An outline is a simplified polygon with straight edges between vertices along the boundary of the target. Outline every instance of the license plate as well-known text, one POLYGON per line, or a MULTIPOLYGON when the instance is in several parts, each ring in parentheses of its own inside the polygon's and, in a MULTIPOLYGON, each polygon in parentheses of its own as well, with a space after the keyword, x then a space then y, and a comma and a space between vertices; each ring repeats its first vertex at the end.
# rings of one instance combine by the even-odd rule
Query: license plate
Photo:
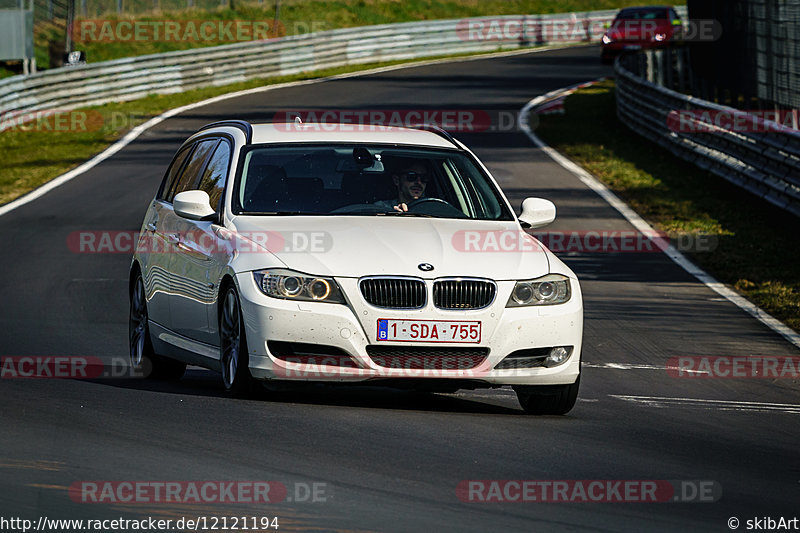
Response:
POLYGON ((481 343, 481 321, 438 321, 379 319, 377 324, 379 341, 428 342, 475 343, 481 343))
POLYGON ((633 51, 641 50, 643 46, 639 45, 624 45, 623 48, 624 50, 633 51))

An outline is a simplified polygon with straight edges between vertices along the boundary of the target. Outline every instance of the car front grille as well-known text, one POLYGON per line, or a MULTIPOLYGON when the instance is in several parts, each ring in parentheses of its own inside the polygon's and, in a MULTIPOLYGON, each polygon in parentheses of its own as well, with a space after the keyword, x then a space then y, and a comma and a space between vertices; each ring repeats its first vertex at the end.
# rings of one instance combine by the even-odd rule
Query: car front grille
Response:
POLYGON ((362 279, 359 284, 362 295, 369 304, 377 307, 395 309, 418 309, 424 307, 426 302, 426 288, 422 279, 394 277, 374 277, 362 279))
POLYGON ((489 349, 480 347, 430 347, 408 346, 388 346, 368 345, 366 349, 369 356, 376 365, 386 368, 412 370, 463 370, 475 368, 482 364, 486 359, 489 353, 489 349))
POLYGON ((496 294, 496 286, 492 281, 475 279, 462 279, 455 278, 451 279, 438 280, 434 283, 433 294, 434 305, 438 308, 448 310, 456 310, 479 309, 484 308, 491 304, 496 294))

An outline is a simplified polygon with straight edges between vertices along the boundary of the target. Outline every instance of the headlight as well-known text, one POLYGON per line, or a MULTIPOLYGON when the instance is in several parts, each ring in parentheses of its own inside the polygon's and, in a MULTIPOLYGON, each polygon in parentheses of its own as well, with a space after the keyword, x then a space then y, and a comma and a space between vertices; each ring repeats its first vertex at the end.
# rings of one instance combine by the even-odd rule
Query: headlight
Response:
POLYGON ((565 303, 570 299, 571 295, 569 278, 563 275, 557 274, 551 274, 534 280, 517 282, 507 303, 506 307, 516 307, 540 305, 552 305, 565 303))
POLYGON ((667 36, 665 33, 656 33, 654 36, 655 41, 662 42, 666 40, 667 36))
POLYGON ((301 301, 312 301, 332 303, 346 303, 336 281, 331 278, 316 277, 284 269, 270 269, 253 272, 254 279, 260 290, 268 296, 276 298, 301 301))
POLYGON ((604 34, 602 38, 602 43, 607 45, 610 44, 613 40, 606 34, 604 34))

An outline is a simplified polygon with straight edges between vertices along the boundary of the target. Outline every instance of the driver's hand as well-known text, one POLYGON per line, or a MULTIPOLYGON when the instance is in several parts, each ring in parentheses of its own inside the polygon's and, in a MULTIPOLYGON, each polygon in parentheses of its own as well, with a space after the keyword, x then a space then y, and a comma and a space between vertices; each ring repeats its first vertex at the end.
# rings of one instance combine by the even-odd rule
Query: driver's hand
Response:
POLYGON ((394 206, 394 210, 398 212, 406 212, 408 211, 408 207, 406 203, 401 203, 398 205, 394 206))

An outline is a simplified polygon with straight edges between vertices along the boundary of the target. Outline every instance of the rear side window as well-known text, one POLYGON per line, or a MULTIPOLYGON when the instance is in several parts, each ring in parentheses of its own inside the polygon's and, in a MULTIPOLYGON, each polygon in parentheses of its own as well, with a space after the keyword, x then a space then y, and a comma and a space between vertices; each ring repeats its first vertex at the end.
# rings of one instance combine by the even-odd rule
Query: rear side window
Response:
POLYGON ((221 141, 217 147, 207 165, 199 184, 198 189, 207 192, 210 198, 210 204, 219 213, 221 209, 221 203, 228 173, 231 150, 230 144, 225 141, 221 141))
POLYGON ((176 155, 171 164, 163 181, 158 197, 160 199, 164 199, 173 187, 176 180, 179 175, 184 163, 191 152, 194 145, 193 145, 181 151, 176 155))
POLYGON ((199 183, 201 173, 210 154, 218 141, 217 139, 209 139, 197 143, 197 145, 184 169, 169 192, 165 197, 166 201, 172 202, 176 194, 186 191, 196 189, 199 183))

